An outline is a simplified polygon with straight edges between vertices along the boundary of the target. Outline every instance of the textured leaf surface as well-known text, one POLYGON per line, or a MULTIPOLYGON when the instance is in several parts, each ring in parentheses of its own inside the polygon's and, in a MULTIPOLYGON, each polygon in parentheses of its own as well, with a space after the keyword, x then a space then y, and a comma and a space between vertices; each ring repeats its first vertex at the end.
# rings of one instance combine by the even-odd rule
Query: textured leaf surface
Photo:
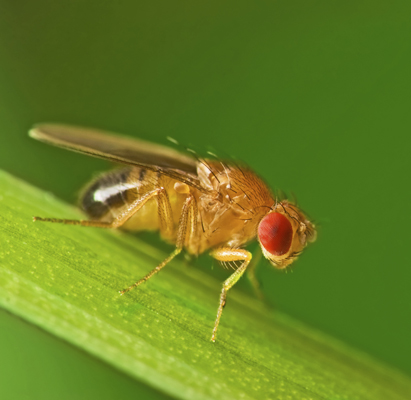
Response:
POLYGON ((372 359, 278 312, 269 311, 258 301, 233 289, 222 319, 216 344, 209 340, 214 320, 221 283, 196 268, 189 268, 177 260, 146 285, 121 297, 118 291, 149 271, 165 254, 130 235, 96 229, 31 222, 33 215, 60 217, 79 217, 78 212, 49 195, 1 172, 0 179, 0 305, 61 338, 79 347, 130 375, 166 393, 182 399, 385 399, 408 399, 411 392, 410 380, 398 372, 381 365, 372 359))

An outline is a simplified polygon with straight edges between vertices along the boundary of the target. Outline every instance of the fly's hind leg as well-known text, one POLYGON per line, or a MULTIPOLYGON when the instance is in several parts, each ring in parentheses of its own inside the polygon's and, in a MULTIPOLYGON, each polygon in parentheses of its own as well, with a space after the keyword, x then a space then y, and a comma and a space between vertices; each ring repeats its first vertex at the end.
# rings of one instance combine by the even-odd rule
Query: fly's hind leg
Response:
POLYGON ((164 267, 176 256, 181 252, 188 237, 190 237, 194 230, 196 225, 196 205, 195 198, 191 195, 187 197, 183 207, 178 226, 177 234, 176 247, 174 251, 163 261, 155 268, 151 271, 144 277, 125 289, 119 292, 121 295, 140 285, 145 282, 158 272, 164 267))
POLYGON ((140 197, 133 202, 120 214, 110 222, 106 222, 95 220, 79 220, 61 219, 51 218, 33 217, 33 221, 37 221, 59 223, 92 227, 111 228, 119 228, 132 216, 136 213, 152 198, 157 197, 159 204, 159 211, 160 209, 160 204, 167 203, 169 207, 163 207, 163 216, 161 219, 167 227, 166 229, 170 229, 170 224, 172 224, 172 216, 167 214, 171 213, 171 208, 169 205, 168 197, 165 189, 161 187, 149 192, 140 197))
POLYGON ((219 305, 213 331, 212 334, 211 341, 215 342, 216 338, 216 335, 223 309, 226 303, 226 299, 228 290, 233 287, 235 283, 239 280, 246 270, 252 258, 252 254, 246 250, 240 249, 223 248, 219 248, 211 252, 211 256, 216 259, 220 261, 243 261, 240 267, 223 283, 223 287, 221 292, 219 305))

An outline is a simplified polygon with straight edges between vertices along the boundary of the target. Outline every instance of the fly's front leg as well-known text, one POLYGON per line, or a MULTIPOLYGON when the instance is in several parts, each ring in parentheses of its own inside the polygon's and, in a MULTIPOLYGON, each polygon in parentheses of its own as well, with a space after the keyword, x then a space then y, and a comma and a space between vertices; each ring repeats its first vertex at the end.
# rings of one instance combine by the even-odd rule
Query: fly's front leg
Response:
POLYGON ((255 272, 256 268, 260 261, 262 256, 262 253, 261 248, 260 250, 257 254, 252 260, 247 270, 247 276, 251 284, 255 294, 261 301, 265 301, 264 295, 261 289, 261 287, 260 283, 257 278, 255 272))
POLYGON ((193 222, 190 216, 194 213, 195 201, 194 197, 190 195, 187 198, 183 206, 182 212, 180 218, 177 232, 176 249, 162 262, 155 268, 144 277, 133 284, 119 293, 122 295, 127 292, 145 282, 158 272, 164 267, 176 256, 181 252, 184 246, 186 239, 187 235, 192 231, 192 226, 193 222))
POLYGON ((151 199, 155 197, 162 197, 167 196, 165 189, 161 187, 147 193, 137 199, 129 205, 126 210, 117 216, 114 220, 110 222, 106 222, 95 220, 75 220, 63 219, 49 218, 33 217, 33 221, 40 221, 47 222, 60 223, 72 225, 78 225, 91 227, 112 228, 118 228, 122 226, 127 220, 137 212, 151 199))
POLYGON ((211 341, 215 342, 216 338, 216 335, 223 309, 226 303, 226 298, 228 290, 233 287, 235 283, 239 280, 244 273, 252 258, 252 254, 246 250, 240 249, 222 248, 211 251, 211 256, 216 259, 220 261, 243 261, 240 267, 223 283, 223 287, 221 292, 219 305, 215 322, 212 334, 211 341))

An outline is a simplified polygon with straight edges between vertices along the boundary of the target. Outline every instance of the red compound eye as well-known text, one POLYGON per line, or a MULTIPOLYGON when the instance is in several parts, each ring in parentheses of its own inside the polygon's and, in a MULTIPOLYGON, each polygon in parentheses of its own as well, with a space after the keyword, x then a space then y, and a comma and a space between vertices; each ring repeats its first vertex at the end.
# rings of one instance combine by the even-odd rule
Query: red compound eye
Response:
POLYGON ((272 212, 264 217, 260 223, 258 229, 258 236, 261 243, 268 252, 273 255, 280 256, 288 252, 292 243, 293 231, 290 221, 284 215, 277 212, 272 212))

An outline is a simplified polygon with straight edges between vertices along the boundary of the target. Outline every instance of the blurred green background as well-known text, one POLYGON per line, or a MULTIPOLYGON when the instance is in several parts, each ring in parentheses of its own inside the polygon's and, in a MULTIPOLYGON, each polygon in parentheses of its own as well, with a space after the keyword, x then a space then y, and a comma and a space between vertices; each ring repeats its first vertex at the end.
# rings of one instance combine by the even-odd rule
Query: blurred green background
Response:
MULTIPOLYGON (((245 160, 274 188, 295 194, 301 206, 319 225, 318 242, 307 250, 289 274, 275 272, 266 261, 261 263, 258 273, 268 299, 277 308, 411 374, 411 276, 409 247, 411 146, 411 23, 411 2, 399 1, 321 1, 255 2, 125 1, 13 2, 0 0, 0 167, 73 203, 79 189, 94 173, 108 169, 105 162, 49 147, 29 139, 26 132, 36 122, 54 121, 103 128, 162 143, 170 136, 184 144, 245 160)), ((110 399, 107 390, 96 382, 103 380, 127 393, 147 389, 147 397, 162 398, 157 394, 20 320, 1 312, 0 352, 12 360, 0 379, 9 388, 12 398, 47 398, 45 393, 30 394, 30 385, 22 386, 12 379, 18 372, 26 381, 49 386, 50 398, 65 398, 67 381, 72 391, 86 399, 84 376, 88 376, 89 392, 110 399), (36 379, 21 367, 26 364, 25 353, 38 360, 36 379), (17 360, 10 349, 10 340, 16 343, 17 360)), ((198 263, 207 270, 213 263, 206 257, 198 263)), ((225 277, 228 272, 215 268, 210 273, 225 277)), ((245 279, 236 290, 251 290, 245 279)))

